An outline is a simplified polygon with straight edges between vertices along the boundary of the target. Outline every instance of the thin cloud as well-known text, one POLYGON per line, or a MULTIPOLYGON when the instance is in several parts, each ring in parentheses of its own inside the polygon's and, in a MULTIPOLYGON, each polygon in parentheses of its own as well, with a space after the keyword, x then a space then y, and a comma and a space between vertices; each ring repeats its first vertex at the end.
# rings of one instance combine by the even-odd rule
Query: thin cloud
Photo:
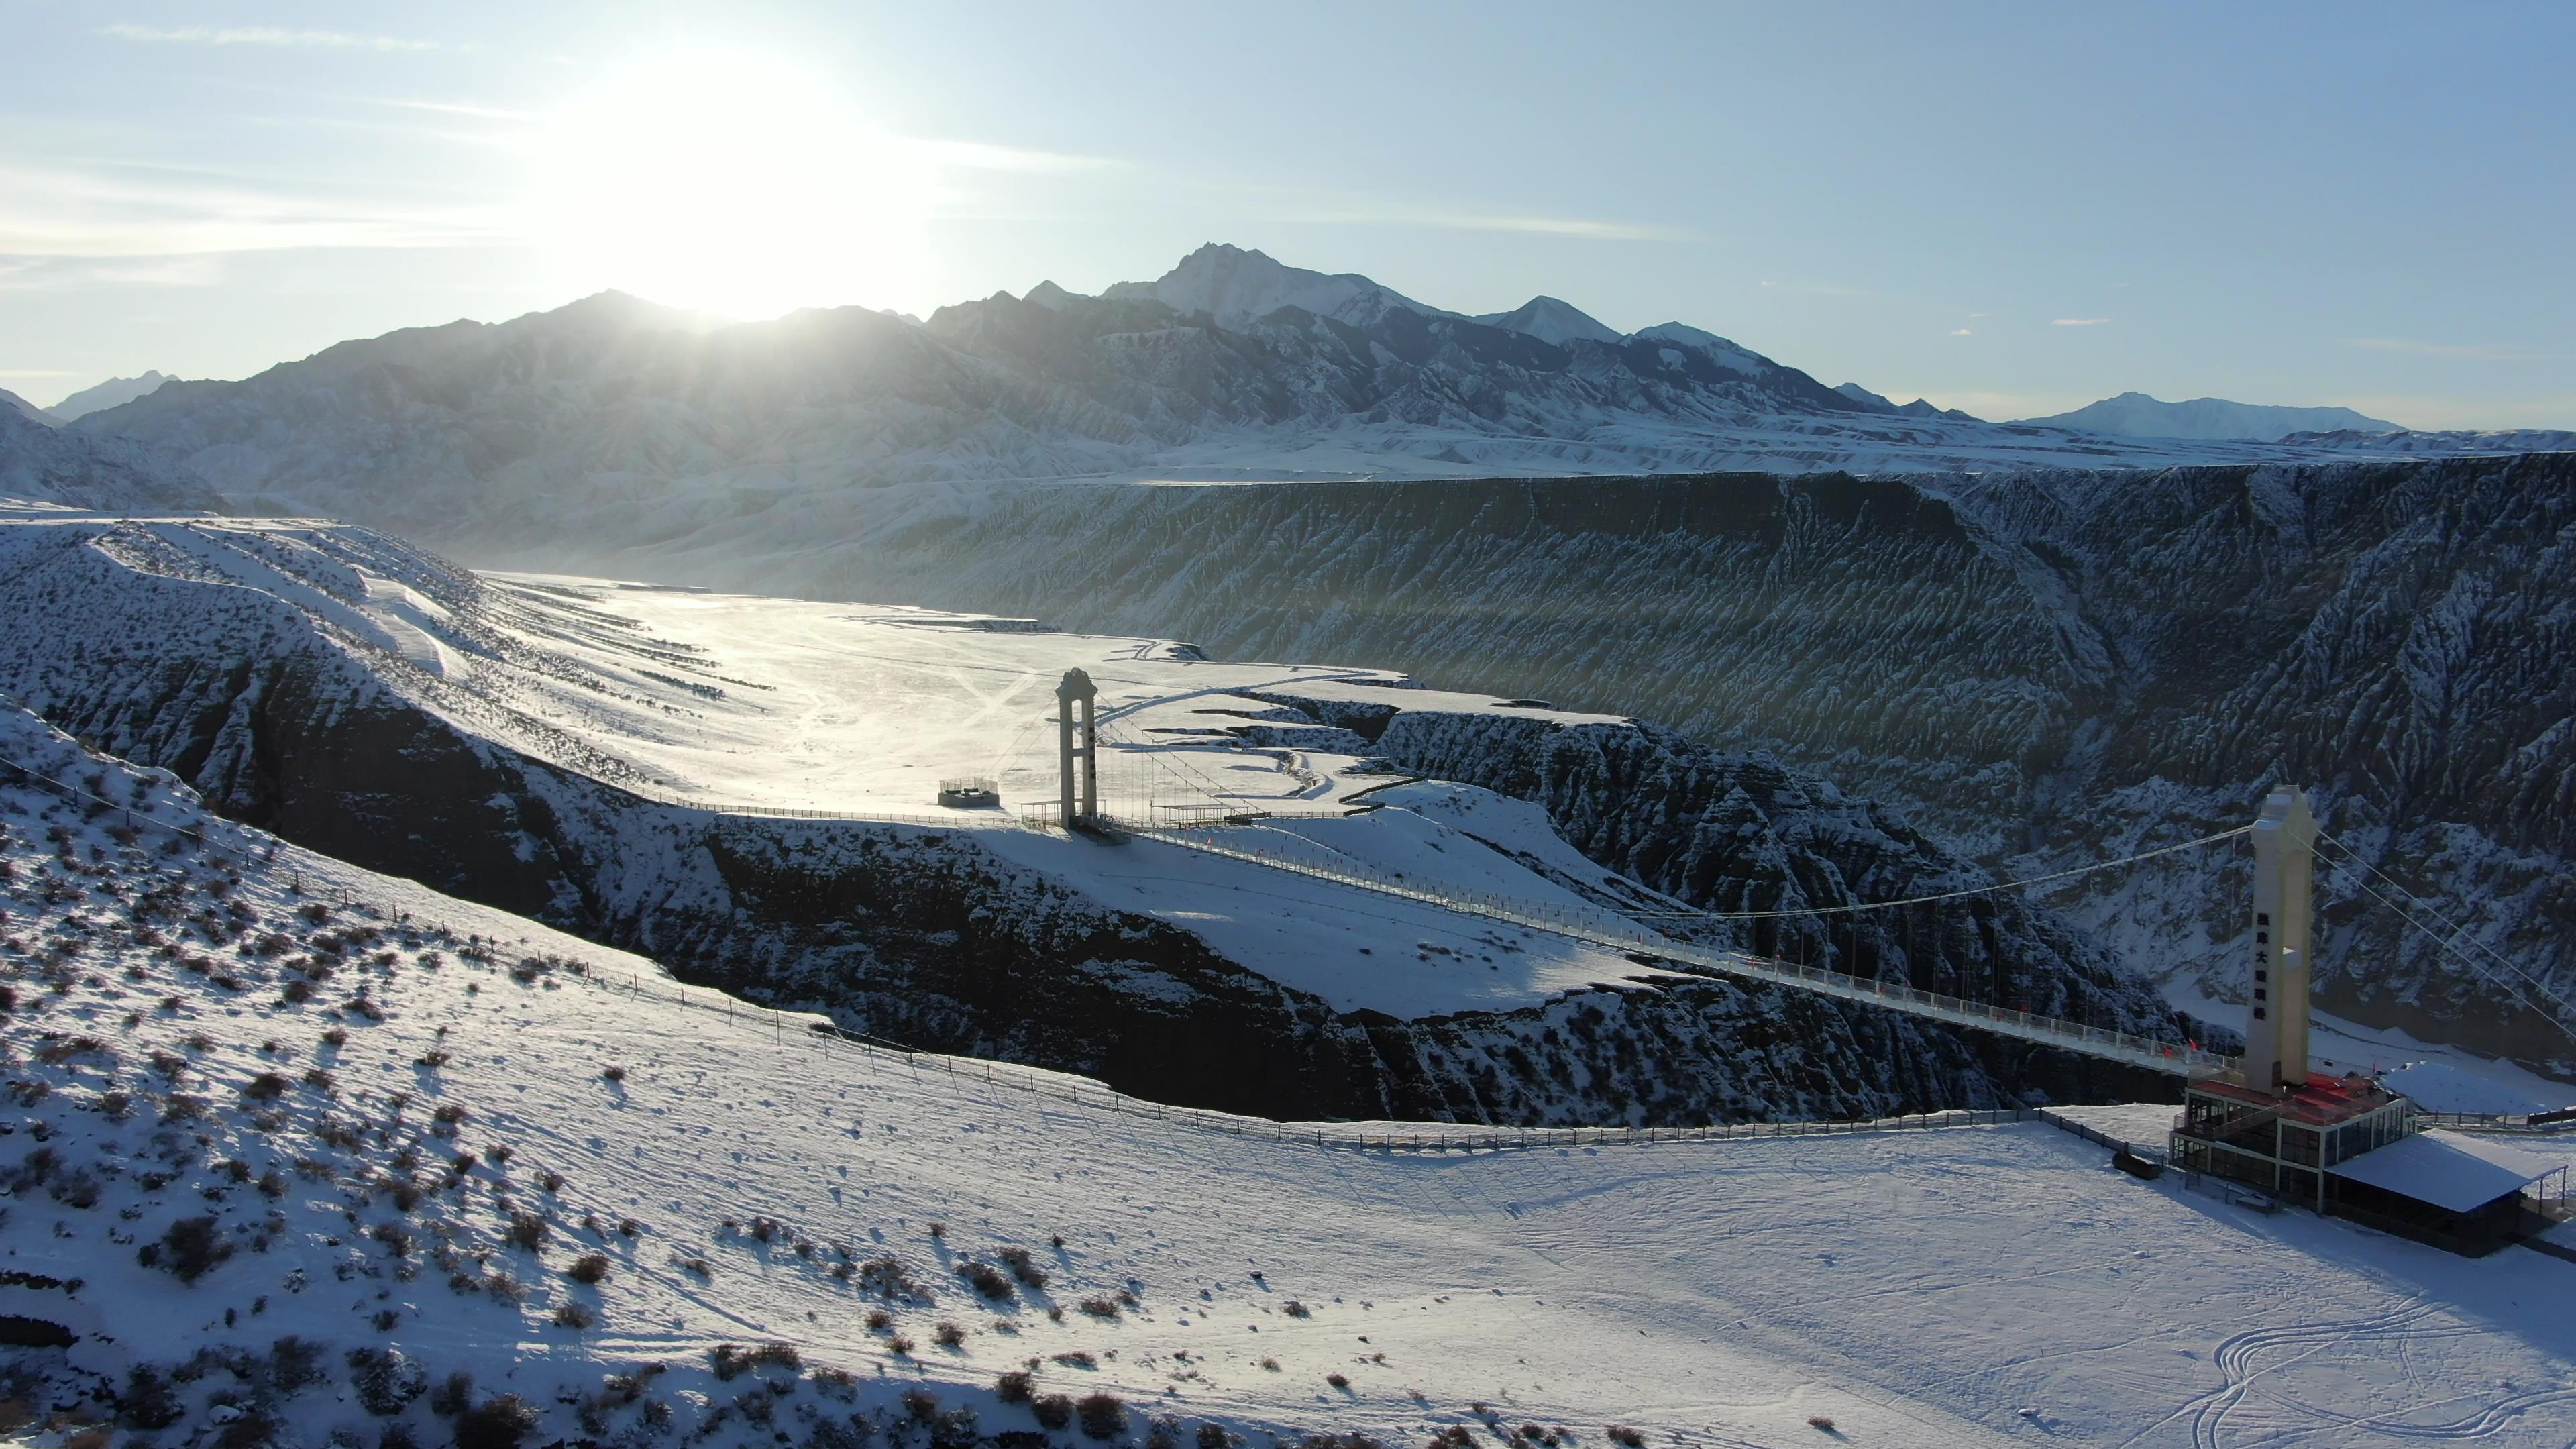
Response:
MULTIPOLYGON (((495 208, 403 204, 342 191, 300 196, 277 188, 154 178, 125 178, 59 170, 0 167, 0 193, 11 201, 0 213, 0 256, 19 260, 181 257, 318 247, 358 248, 475 245, 505 239, 510 229, 495 208)), ((155 279, 159 285, 184 284, 175 275, 155 279)))
POLYGON ((1078 173, 1127 168, 1131 163, 1118 159, 958 140, 908 138, 900 142, 929 164, 968 170, 1047 174, 1078 173))
POLYGON ((2456 360, 2523 362, 2561 360, 2570 354, 2548 353, 2510 345, 2492 344, 2450 344, 2386 338, 2357 338, 2348 340, 2346 345, 2366 349, 2437 357, 2456 360))
POLYGON ((1281 218, 1291 222, 1315 224, 1375 224, 1477 232, 1494 232, 1562 236, 1596 240, 1655 241, 1684 239, 1688 234, 1668 228, 1615 221, 1535 215, 1497 214, 1410 207, 1363 207, 1297 212, 1281 218))
POLYGON ((102 28, 98 33, 116 38, 146 42, 216 46, 250 46, 368 50, 392 52, 442 50, 439 42, 402 37, 262 26, 213 26, 201 25, 166 27, 119 22, 102 28))
POLYGON ((1972 329, 1963 327, 1954 329, 1947 335, 1954 337, 1964 337, 1973 335, 1972 329))
POLYGON ((2094 317, 2090 318, 2053 318, 2051 325, 2059 327, 2085 327, 2105 325, 2113 321, 2111 317, 2094 317))

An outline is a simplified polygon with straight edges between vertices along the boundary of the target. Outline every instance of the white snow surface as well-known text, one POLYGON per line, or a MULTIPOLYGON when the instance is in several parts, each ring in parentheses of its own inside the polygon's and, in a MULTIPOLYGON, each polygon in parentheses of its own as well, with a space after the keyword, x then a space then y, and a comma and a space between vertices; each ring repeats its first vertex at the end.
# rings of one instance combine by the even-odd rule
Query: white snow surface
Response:
POLYGON ((2474 1262, 2294 1210, 2267 1217, 2109 1170, 2099 1149, 2045 1126, 1514 1151, 1369 1152, 1299 1143, 1295 1127, 1155 1115, 1072 1078, 828 1045, 785 1018, 670 985, 647 963, 204 820, 184 793, 78 748, 19 712, 0 717, 0 752, 84 782, 157 822, 210 827, 221 856, 62 807, 29 786, 0 783, 6 973, 18 992, 4 1042, 19 1134, 45 1129, 0 1237, 17 1278, 0 1309, 77 1326, 74 1368, 107 1376, 208 1351, 204 1374, 176 1385, 174 1431, 188 1441, 246 1410, 275 1414, 288 1445, 401 1423, 428 1444, 449 1432, 420 1399, 373 1418, 354 1394, 346 1350, 396 1351, 434 1380, 468 1371, 475 1399, 516 1393, 536 1415, 531 1438, 764 1445, 852 1420, 917 1445, 898 1395, 917 1386, 988 1434, 1037 1426, 991 1386, 1034 1358, 1038 1393, 1117 1393, 1133 1438, 1149 1414, 1253 1435, 1358 1431, 1398 1445, 1458 1424, 1479 1444, 1529 1422, 1602 1446, 1615 1422, 1662 1446, 1814 1443, 1914 1445, 2397 1445, 2432 1438, 2543 1445, 2576 1436, 2575 1267, 2514 1249, 2474 1262), (191 1215, 236 1250, 188 1284, 137 1255, 191 1215), (1024 1248, 1048 1282, 981 1301, 952 1269, 1024 1248), (926 1292, 888 1301, 832 1275, 838 1262, 894 1258, 926 1292), (711 1349, 774 1342, 799 1358, 719 1379, 711 1349), (313 1383, 276 1383, 271 1347, 290 1334, 319 1349, 313 1383), (221 877, 255 922, 210 933, 221 877), (605 1376, 653 1365, 637 1395, 601 1394, 605 1376), (587 1254, 607 1260, 595 1286, 564 1274, 587 1254), (510 1241, 514 1212, 543 1229, 535 1249, 510 1241), (488 966, 464 958, 467 933, 493 939, 488 966), (244 1094, 274 1072, 274 1101, 244 1094))

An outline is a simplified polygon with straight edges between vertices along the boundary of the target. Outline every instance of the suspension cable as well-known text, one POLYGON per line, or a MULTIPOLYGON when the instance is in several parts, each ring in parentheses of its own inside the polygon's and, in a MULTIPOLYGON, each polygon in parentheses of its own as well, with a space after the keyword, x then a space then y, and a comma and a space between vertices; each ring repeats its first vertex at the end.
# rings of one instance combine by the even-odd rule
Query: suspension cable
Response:
POLYGON ((1896 908, 2010 891, 2090 874, 2181 851, 2206 846, 2249 833, 2254 827, 2249 824, 2188 841, 2038 876, 1888 901, 1800 908, 1734 912, 1685 910, 1622 912, 1633 917, 1663 919, 1742 920, 1848 914, 1896 908))
POLYGON ((2441 924, 2442 930, 2426 924, 2413 912, 2372 887, 2365 878, 2350 883, 2433 940, 2438 949, 2466 963, 2475 974, 2499 986, 2528 1009, 2576 1039, 2576 1024, 2558 1012, 2576 1013, 2576 1007, 2549 989, 2547 984, 2467 932, 2467 927, 2455 924, 2359 854, 2352 846, 2319 830, 2317 839, 2341 852, 2342 860, 2329 859, 2330 865, 2356 868, 2384 882, 2417 911, 2441 924), (2488 968, 2459 948, 2464 941, 2530 985, 2531 993, 2488 968), (2553 1012, 2532 999, 2533 992, 2559 1010, 2553 1012))

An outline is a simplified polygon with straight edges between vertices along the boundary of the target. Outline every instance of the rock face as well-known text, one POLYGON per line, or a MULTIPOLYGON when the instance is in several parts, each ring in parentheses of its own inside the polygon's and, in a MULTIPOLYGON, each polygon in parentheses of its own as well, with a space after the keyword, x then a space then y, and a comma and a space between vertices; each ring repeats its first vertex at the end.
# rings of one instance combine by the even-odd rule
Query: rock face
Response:
MULTIPOLYGON (((2241 825, 2275 783, 2310 786, 2349 864, 2326 872, 2322 1003, 2353 1018, 2563 1071, 2576 1046, 2498 980, 2517 968, 2576 998, 2576 645, 2564 602, 2576 592, 2576 454, 2391 463, 1871 479, 1840 476, 1055 489, 872 517, 845 542, 756 565, 771 586, 826 593, 860 577, 871 592, 942 606, 1034 614, 1077 629, 1178 631, 1234 658, 1363 658, 1452 687, 1537 693, 1567 707, 1635 710, 1726 749, 1757 749, 1901 808, 1931 834, 2013 875, 2059 869, 2241 825), (2374 897, 2403 889, 2481 945, 2447 950, 2374 897)), ((2167 978, 2180 997, 2231 993, 2245 914, 2245 859, 2235 848, 2164 857, 2049 897, 2129 964, 2167 978)), ((654 566, 666 576, 740 587, 755 571, 696 557, 654 566)))
MULTIPOLYGON (((474 576, 368 531, 298 524, 222 530, 92 524, 16 527, 0 552, 0 610, 29 624, 0 636, 0 683, 37 713, 116 755, 175 771, 224 808, 304 845, 648 953, 694 980, 827 1011, 851 1026, 917 1043, 1081 1070, 1167 1100, 1286 1116, 1421 1117, 1494 1122, 1645 1122, 1851 1114, 2152 1092, 2159 1084, 2030 1049, 1797 995, 1707 980, 1656 991, 1585 993, 1525 1010, 1407 1021, 1329 1007, 1234 964, 1170 923, 1121 913, 982 849, 964 832, 729 816, 650 801, 579 767, 579 740, 549 740, 547 759, 511 743, 528 732, 503 699, 478 698, 371 631, 362 606, 398 583, 467 652, 517 648, 478 621, 488 604, 474 576)), ((1819 900, 1976 882, 1976 873, 1888 815, 1767 760, 1717 756, 1665 731, 1623 726, 1533 732, 1477 717, 1280 701, 1275 727, 1349 728, 1384 753, 1541 799, 1586 848, 1700 902, 1819 900)), ((2040 1009, 2169 1037, 2191 1030, 2063 923, 2010 904, 1755 944, 1960 988, 1984 985, 2040 1009)))

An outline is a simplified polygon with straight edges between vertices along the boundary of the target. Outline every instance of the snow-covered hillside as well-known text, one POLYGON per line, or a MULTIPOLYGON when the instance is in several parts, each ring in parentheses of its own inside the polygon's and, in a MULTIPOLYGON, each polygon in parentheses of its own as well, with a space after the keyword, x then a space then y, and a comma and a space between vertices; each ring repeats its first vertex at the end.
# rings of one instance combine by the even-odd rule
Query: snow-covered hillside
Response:
POLYGON ((81 509, 219 511, 223 503, 213 490, 185 470, 149 456, 147 450, 128 439, 90 436, 54 426, 34 414, 0 405, 0 501, 13 500, 81 509))
POLYGON ((2352 434, 2356 440, 2380 434, 2404 432, 2400 425, 2369 417, 2348 408, 2254 405, 2207 397, 2168 403, 2133 390, 2066 413, 2020 420, 2029 425, 2073 429, 2125 437, 2278 442, 2294 434, 2352 434))
POLYGON ((2432 1437, 2554 1443, 2576 1432, 2562 1263, 2517 1251, 2474 1262, 2296 1212, 2267 1216, 2111 1171, 2098 1148, 2043 1125, 1755 1140, 1392 1153, 1304 1143, 1293 1126, 1191 1118, 1060 1076, 860 1050, 663 979, 653 965, 212 821, 166 777, 93 756, 14 711, 0 716, 0 754, 96 798, 85 802, 0 778, 0 955, 15 1154, 1 1235, 12 1425, 69 1442, 93 1424, 162 1442, 712 1445, 1281 1445, 1328 1433, 1341 1445, 1735 1446, 1796 1443, 2400 1444, 2432 1437))
MULTIPOLYGON (((0 608, 29 623, 0 637, 0 680, 47 717, 128 758, 173 768, 226 807, 305 844, 642 950, 699 980, 818 1007, 881 1035, 1099 1073, 1143 1093, 1283 1115, 1408 1116, 1526 1122, 1856 1115, 2161 1090, 2050 1053, 1762 986, 1668 976, 1650 961, 1139 839, 1109 846, 1024 827, 1011 811, 940 810, 932 796, 942 776, 992 775, 1013 806, 1052 796, 1052 687, 1069 664, 1087 668, 1106 691, 1106 803, 1134 817, 1172 806, 1269 812, 1253 830, 1372 873, 1526 900, 1661 907, 1658 889, 1699 905, 1795 899, 1828 904, 1975 884, 1982 876, 1891 815, 1769 761, 1712 757, 1650 727, 1521 700, 1446 694, 1380 671, 1217 662, 1166 640, 1053 633, 1020 621, 553 578, 484 579, 373 532, 310 521, 86 518, 53 512, 0 523, 0 608), (1387 759, 1417 750, 1443 763, 1399 773, 1387 759)), ((1702 928, 1710 939, 1808 959, 1862 949, 1870 972, 2165 1040, 2207 1038, 2057 921, 2007 899, 1990 910, 1847 932, 1702 928)))

